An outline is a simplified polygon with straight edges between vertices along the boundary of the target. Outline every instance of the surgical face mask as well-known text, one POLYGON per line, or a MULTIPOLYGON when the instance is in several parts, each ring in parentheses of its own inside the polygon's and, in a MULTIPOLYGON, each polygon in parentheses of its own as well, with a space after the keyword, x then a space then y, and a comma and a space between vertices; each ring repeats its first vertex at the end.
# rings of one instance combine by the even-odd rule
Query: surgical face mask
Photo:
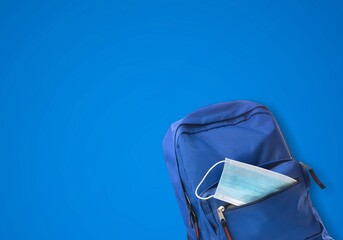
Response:
POLYGON ((196 188, 195 194, 199 199, 206 200, 211 198, 215 198, 238 206, 252 202, 269 194, 277 191, 296 182, 296 180, 285 175, 252 165, 226 158, 224 160, 220 161, 213 165, 207 172, 196 188), (198 195, 198 190, 201 185, 213 168, 224 162, 224 166, 215 194, 207 197, 202 197, 198 195))

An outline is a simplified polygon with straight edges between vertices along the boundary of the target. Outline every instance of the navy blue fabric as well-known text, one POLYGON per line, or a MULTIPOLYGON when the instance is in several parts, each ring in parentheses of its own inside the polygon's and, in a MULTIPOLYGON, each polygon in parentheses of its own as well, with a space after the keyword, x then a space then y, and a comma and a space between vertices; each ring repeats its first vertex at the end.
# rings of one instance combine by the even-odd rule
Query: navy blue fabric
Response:
MULTIPOLYGON (((297 179, 298 183, 288 189, 253 204, 232 209, 228 208, 224 213, 234 240, 240 240, 263 239, 267 240, 284 239, 332 239, 328 234, 318 214, 312 205, 309 195, 309 175, 298 162, 294 160, 281 131, 273 115, 265 106, 249 101, 235 101, 226 103, 220 103, 200 109, 171 125, 163 141, 163 147, 165 158, 182 216, 190 239, 196 239, 196 233, 190 216, 185 194, 187 194, 193 209, 199 221, 200 239, 226 239, 217 215, 217 208, 225 203, 216 199, 202 200, 197 199, 194 193, 196 187, 206 172, 212 165, 226 157, 238 160, 247 163, 256 165, 282 173, 297 179)), ((209 175, 199 190, 205 196, 213 194, 220 177, 223 165, 214 169, 209 175)))

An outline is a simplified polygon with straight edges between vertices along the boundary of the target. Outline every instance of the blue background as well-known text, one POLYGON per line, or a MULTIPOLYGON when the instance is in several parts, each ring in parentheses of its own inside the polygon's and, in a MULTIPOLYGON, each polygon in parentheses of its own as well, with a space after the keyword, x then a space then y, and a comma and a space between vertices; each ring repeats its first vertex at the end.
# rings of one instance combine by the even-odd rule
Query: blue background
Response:
POLYGON ((162 139, 170 124, 197 108, 214 103, 238 99, 253 100, 267 105, 276 115, 296 158, 311 164, 327 187, 323 192, 314 183, 311 188, 313 200, 330 233, 337 239, 343 238, 340 230, 342 222, 342 170, 343 98, 342 94, 343 62, 343 1, 227 1, 223 0, 177 1, 129 1, 0 1, 0 239, 174 239, 185 239, 184 227, 164 161, 161 146, 162 139))

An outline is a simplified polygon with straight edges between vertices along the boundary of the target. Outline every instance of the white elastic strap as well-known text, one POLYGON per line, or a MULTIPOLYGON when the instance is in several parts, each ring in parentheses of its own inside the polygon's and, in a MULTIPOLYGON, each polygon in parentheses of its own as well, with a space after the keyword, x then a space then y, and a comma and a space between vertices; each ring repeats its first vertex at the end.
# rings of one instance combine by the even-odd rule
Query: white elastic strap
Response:
POLYGON ((214 168, 218 165, 222 163, 224 163, 228 160, 223 160, 221 161, 220 161, 214 164, 207 172, 202 179, 198 185, 195 190, 195 193, 196 197, 202 200, 207 200, 213 197, 215 196, 213 195, 211 195, 207 197, 200 197, 198 194, 198 190, 201 185, 207 176, 210 172, 214 168))

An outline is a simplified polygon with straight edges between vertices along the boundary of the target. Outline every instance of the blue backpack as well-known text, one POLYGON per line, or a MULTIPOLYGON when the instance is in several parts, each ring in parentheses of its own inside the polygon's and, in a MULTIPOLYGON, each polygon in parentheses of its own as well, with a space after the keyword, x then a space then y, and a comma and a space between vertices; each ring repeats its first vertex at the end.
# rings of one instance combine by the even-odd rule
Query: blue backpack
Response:
MULTIPOLYGON (((187 231, 187 238, 193 240, 305 240, 333 239, 327 232, 317 212, 313 206, 309 194, 310 174, 320 187, 325 188, 316 176, 312 168, 294 159, 289 149, 282 133, 273 115, 265 106, 249 101, 236 101, 232 102, 215 104, 196 111, 171 125, 163 141, 164 156, 187 231), (226 157, 261 167, 287 175, 298 180, 297 183, 253 202, 240 206, 233 207, 227 203, 213 198, 206 200, 199 200, 195 195, 195 189, 207 171, 216 163, 226 157)), ((209 174, 199 190, 200 195, 206 197, 214 194, 220 178, 223 167, 219 165, 209 174)))

